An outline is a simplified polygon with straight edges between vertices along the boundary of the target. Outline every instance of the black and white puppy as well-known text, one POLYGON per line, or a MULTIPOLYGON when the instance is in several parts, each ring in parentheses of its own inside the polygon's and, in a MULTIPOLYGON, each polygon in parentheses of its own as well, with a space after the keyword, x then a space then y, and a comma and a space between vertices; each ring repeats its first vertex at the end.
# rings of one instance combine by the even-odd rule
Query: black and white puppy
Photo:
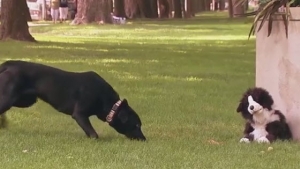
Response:
POLYGON ((255 141, 259 143, 270 143, 278 139, 283 140, 288 140, 292 138, 291 132, 286 120, 285 116, 278 110, 274 110, 272 107, 274 102, 272 97, 267 90, 258 87, 254 87, 247 90, 243 95, 238 106, 236 111, 241 113, 242 116, 246 121, 244 132, 244 137, 240 139, 240 142, 251 143, 249 142, 255 141))

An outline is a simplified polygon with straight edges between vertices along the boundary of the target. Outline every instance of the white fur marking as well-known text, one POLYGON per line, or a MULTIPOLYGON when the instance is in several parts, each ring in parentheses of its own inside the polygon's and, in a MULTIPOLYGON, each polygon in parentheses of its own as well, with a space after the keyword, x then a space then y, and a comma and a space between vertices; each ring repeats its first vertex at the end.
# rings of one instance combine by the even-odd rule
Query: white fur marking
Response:
POLYGON ((267 109, 261 109, 263 110, 259 113, 255 113, 253 114, 253 118, 254 124, 251 124, 251 125, 254 129, 254 131, 249 134, 252 134, 254 136, 254 140, 258 142, 264 142, 265 139, 269 141, 266 137, 268 134, 268 133, 266 130, 266 125, 271 122, 278 121, 279 121, 279 117, 278 115, 274 113, 274 110, 270 111, 267 109))
POLYGON ((259 113, 261 113, 261 111, 263 108, 259 103, 255 102, 252 96, 250 94, 248 97, 248 101, 249 105, 248 106, 248 110, 250 114, 259 113), (252 107, 254 109, 249 109, 252 107))
POLYGON ((270 141, 265 137, 261 137, 256 141, 259 143, 270 143, 270 141))
POLYGON ((250 143, 250 140, 247 138, 241 138, 239 142, 242 143, 250 143))

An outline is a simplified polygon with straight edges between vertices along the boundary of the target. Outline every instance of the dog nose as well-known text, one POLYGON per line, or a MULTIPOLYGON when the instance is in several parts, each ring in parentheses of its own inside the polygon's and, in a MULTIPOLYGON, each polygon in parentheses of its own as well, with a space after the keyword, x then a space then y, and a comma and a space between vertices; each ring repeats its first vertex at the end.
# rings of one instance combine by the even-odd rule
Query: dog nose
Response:
POLYGON ((253 110, 254 108, 254 106, 252 104, 250 107, 250 110, 253 110))

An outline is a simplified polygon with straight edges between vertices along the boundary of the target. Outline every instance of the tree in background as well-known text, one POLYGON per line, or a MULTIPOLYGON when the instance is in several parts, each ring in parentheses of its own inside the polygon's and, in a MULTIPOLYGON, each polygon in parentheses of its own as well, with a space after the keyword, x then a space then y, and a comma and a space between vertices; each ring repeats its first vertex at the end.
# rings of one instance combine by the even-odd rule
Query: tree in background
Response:
POLYGON ((182 9, 181 0, 173 0, 174 6, 174 18, 182 18, 182 9))
POLYGON ((233 18, 234 17, 233 8, 233 0, 228 0, 228 6, 229 18, 233 18))
POLYGON ((31 20, 29 12, 29 9, 27 5, 26 0, 2 0, 1 3, 1 19, 0 34, 0 38, 1 40, 12 39, 23 41, 25 41, 36 42, 36 41, 32 36, 29 31, 29 26, 28 28, 27 20, 31 20))
POLYGON ((158 18, 158 13, 157 0, 148 0, 146 1, 144 0, 143 7, 144 9, 143 10, 146 18, 158 18))
POLYGON ((144 18, 145 16, 143 5, 144 5, 144 1, 142 0, 125 0, 125 12, 127 17, 131 19, 138 18, 144 18))
POLYGON ((192 18, 190 17, 194 16, 194 12, 192 6, 193 8, 193 2, 192 4, 193 0, 184 0, 184 6, 183 4, 184 8, 184 18, 192 18))
POLYGON ((239 5, 237 5, 240 0, 232 0, 233 9, 232 13, 233 11, 233 16, 235 17, 240 16, 238 17, 242 17, 245 11, 245 5, 243 3, 239 3, 239 5))
POLYGON ((171 1, 165 0, 158 0, 157 4, 158 2, 159 17, 162 18, 169 18, 170 14, 172 10, 170 8, 172 0, 171 1))
POLYGON ((113 10, 114 16, 121 17, 126 17, 124 5, 124 0, 114 0, 114 8, 113 10))
POLYGON ((225 9, 225 0, 219 0, 219 9, 220 11, 224 11, 225 9))
POLYGON ((245 17, 245 13, 248 9, 248 0, 243 1, 246 3, 241 3, 241 0, 228 0, 228 8, 229 16, 230 18, 239 17, 245 17))
POLYGON ((81 24, 85 24, 94 22, 103 23, 112 23, 111 14, 111 10, 110 4, 108 0, 78 0, 77 8, 77 12, 74 19, 71 24, 75 24, 76 25, 81 24))
POLYGON ((108 0, 114 2, 114 7, 113 11, 115 16, 120 17, 125 17, 130 19, 141 18, 173 18, 171 17, 178 18, 189 18, 195 16, 196 11, 197 12, 207 11, 211 10, 211 3, 215 2, 214 6, 216 9, 223 10, 225 9, 225 0, 108 0))

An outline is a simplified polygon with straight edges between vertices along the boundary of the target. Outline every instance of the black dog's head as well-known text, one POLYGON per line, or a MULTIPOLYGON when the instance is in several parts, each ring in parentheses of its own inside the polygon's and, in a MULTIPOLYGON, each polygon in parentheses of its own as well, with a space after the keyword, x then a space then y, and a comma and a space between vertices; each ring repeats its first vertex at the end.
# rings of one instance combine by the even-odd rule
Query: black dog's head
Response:
POLYGON ((255 87, 247 90, 243 95, 238 106, 236 111, 239 112, 241 112, 242 116, 246 119, 252 119, 254 113, 261 113, 266 109, 270 111, 274 102, 273 99, 269 93, 269 92, 262 88, 255 87))
POLYGON ((145 141, 146 139, 141 129, 142 124, 140 119, 138 115, 129 105, 126 99, 124 99, 119 106, 116 111, 116 112, 113 117, 111 122, 109 122, 110 126, 112 126, 115 130, 121 134, 124 134, 127 138, 135 140, 138 140, 145 141))

